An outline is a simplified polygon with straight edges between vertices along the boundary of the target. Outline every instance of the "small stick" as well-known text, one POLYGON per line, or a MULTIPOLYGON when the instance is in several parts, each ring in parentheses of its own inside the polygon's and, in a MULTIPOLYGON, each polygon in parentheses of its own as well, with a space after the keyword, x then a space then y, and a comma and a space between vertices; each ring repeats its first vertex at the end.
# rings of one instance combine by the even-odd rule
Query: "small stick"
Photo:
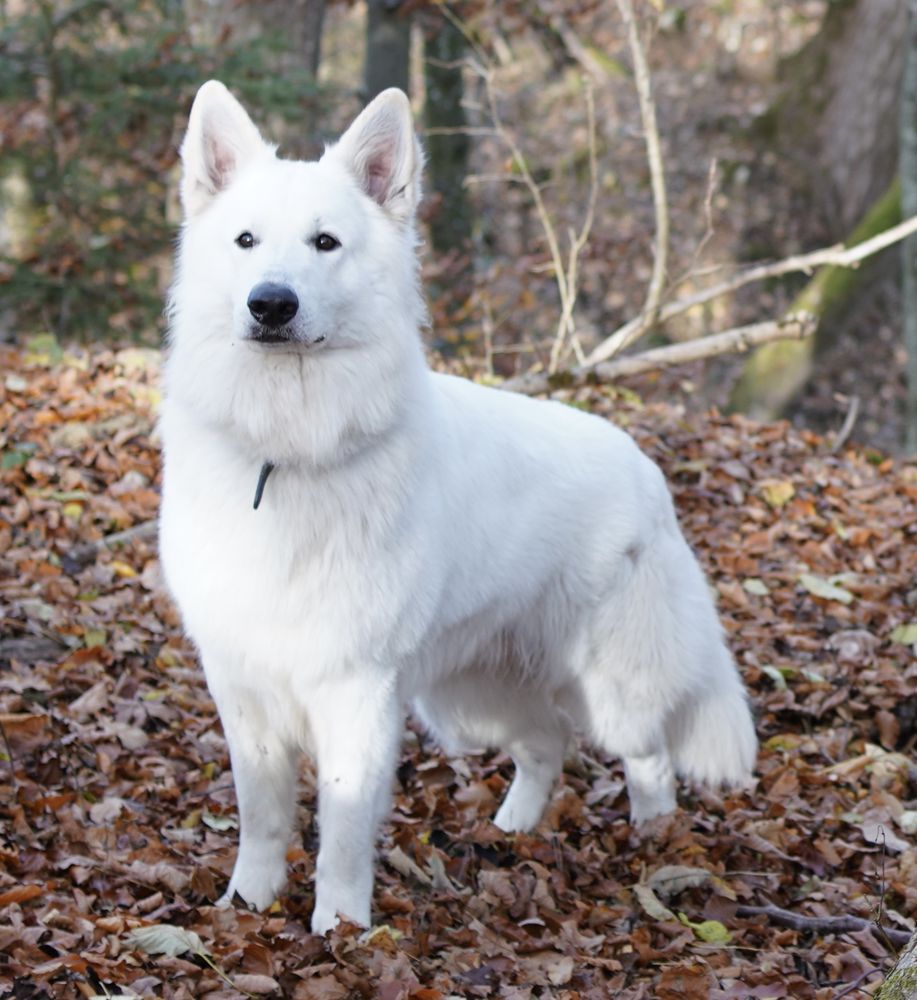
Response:
POLYGON ((801 931, 827 932, 839 934, 851 931, 871 930, 882 934, 888 942, 897 947, 904 947, 912 938, 911 932, 877 924, 875 921, 850 915, 842 916, 812 917, 803 915, 772 905, 760 906, 740 905, 735 912, 740 917, 765 916, 774 922, 801 931))

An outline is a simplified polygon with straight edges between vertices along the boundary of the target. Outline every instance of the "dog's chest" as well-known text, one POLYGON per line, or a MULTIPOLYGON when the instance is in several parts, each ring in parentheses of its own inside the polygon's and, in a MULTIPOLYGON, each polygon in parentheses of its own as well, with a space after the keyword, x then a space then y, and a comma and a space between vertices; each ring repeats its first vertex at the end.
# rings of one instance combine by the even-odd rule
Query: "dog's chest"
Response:
POLYGON ((304 660, 330 663, 360 659, 389 647, 409 645, 419 625, 412 621, 420 556, 403 503, 389 488, 366 476, 311 478, 280 466, 269 475, 258 510, 252 509, 259 469, 241 462, 231 470, 225 461, 218 462, 221 489, 200 488, 208 482, 199 463, 189 463, 179 455, 167 467, 164 486, 162 554, 167 577, 190 633, 206 653, 208 647, 248 662, 274 664, 285 671, 304 660))

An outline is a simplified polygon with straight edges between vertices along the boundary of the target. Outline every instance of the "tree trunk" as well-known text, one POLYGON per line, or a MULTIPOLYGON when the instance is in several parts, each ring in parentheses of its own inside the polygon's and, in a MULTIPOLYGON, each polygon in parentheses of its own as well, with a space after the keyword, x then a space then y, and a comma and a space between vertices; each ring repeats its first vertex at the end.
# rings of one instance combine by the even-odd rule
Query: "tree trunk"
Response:
POLYGON ((363 99, 367 103, 385 88, 397 87, 409 93, 410 53, 410 16, 402 0, 368 0, 364 70, 363 99))
POLYGON ((898 141, 898 105, 905 53, 906 0, 832 0, 821 29, 808 45, 781 65, 782 94, 775 107, 776 144, 782 155, 800 164, 814 200, 836 238, 844 238, 885 191, 896 172, 898 141))
MULTIPOLYGON (((909 0, 909 9, 906 62, 901 102, 900 137, 900 166, 902 211, 905 218, 917 214, 917 0, 909 0)), ((906 446, 909 453, 917 453, 917 236, 913 236, 905 242, 902 253, 903 287, 903 320, 907 363, 906 446)))
MULTIPOLYGON (((832 0, 818 35, 780 67, 782 90, 770 117, 772 132, 769 138, 783 158, 797 164, 802 170, 802 186, 833 237, 855 243, 879 231, 874 226, 900 219, 898 195, 888 196, 898 166, 899 102, 904 65, 907 0, 832 0)), ((767 420, 784 415, 809 380, 820 355, 833 344, 842 329, 841 311, 853 289, 862 289, 863 275, 831 268, 817 275, 796 300, 793 307, 814 309, 820 320, 816 336, 806 341, 768 344, 752 353, 731 393, 729 406, 767 420)), ((880 273, 870 267, 869 276, 880 273)))
POLYGON ((467 251, 471 240, 471 216, 464 182, 468 171, 469 137, 463 130, 467 124, 463 105, 463 81, 462 62, 466 48, 464 36, 452 22, 439 15, 428 27, 425 39, 425 95, 424 117, 428 135, 425 141, 431 185, 437 196, 437 204, 430 220, 430 232, 433 248, 440 254, 467 251))
POLYGON ((912 938, 899 957, 895 966, 875 995, 874 1000, 917 1000, 917 933, 912 938))
MULTIPOLYGON (((760 420, 772 420, 783 415, 802 389, 813 371, 816 355, 829 346, 838 315, 863 278, 863 269, 829 266, 819 270, 794 300, 788 312, 808 312, 817 316, 818 324, 815 334, 803 340, 776 341, 757 348, 746 363, 730 395, 728 410, 742 412, 760 420)), ((901 222, 901 201, 899 184, 894 180, 885 193, 870 209, 849 237, 848 246, 854 246, 901 222)))

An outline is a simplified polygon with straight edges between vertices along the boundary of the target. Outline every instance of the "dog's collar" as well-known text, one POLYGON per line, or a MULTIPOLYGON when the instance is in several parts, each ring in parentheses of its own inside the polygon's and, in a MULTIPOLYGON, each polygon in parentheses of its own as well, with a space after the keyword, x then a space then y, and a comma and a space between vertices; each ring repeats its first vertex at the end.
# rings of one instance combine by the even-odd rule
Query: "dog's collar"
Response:
POLYGON ((269 461, 265 461, 260 470, 257 482, 253 505, 253 509, 257 510, 260 504, 268 477, 275 467, 273 463, 269 461))

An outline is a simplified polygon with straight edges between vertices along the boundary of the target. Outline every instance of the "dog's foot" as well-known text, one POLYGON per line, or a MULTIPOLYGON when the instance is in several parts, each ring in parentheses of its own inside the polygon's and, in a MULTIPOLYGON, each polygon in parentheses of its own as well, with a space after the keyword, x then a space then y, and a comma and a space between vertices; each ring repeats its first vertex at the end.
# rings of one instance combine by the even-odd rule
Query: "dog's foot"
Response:
POLYGON ((250 909, 260 911, 268 909, 284 888, 286 881, 285 865, 281 871, 259 870, 243 867, 237 862, 227 890, 216 904, 221 907, 229 907, 237 904, 237 896, 250 909))
POLYGON ((544 810, 545 802, 543 797, 523 794, 519 794, 514 783, 494 818, 494 822, 497 827, 507 833, 526 832, 534 828, 540 820, 544 810))
POLYGON ((640 757, 624 758, 625 769, 630 807, 630 816, 632 825, 638 825, 673 811, 677 808, 674 771, 667 754, 658 753, 640 757))
POLYGON ((326 902, 319 890, 311 920, 311 930, 313 934, 323 935, 336 926, 339 922, 339 914, 345 919, 364 927, 371 927, 369 905, 362 906, 353 901, 350 905, 344 904, 340 906, 326 902))

